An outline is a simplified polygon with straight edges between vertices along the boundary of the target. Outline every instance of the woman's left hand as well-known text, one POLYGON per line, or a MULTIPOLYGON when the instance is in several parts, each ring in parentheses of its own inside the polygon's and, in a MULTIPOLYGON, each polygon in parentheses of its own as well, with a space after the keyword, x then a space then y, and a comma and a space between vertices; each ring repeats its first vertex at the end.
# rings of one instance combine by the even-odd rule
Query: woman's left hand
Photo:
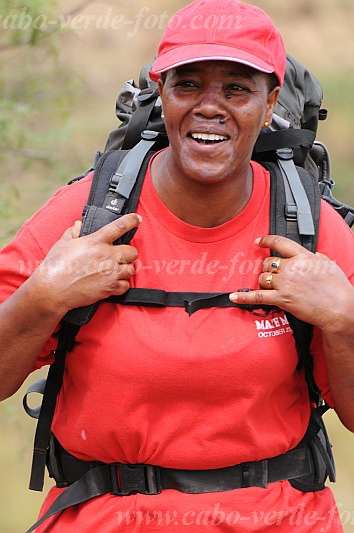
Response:
POLYGON ((327 331, 335 331, 343 326, 342 320, 352 312, 354 300, 354 289, 343 272, 336 264, 323 254, 319 253, 313 254, 297 243, 284 237, 273 235, 268 235, 256 240, 256 244, 263 248, 268 248, 275 251, 284 257, 267 257, 263 263, 263 271, 259 277, 260 290, 244 293, 234 293, 230 295, 230 300, 236 303, 245 304, 264 304, 277 306, 291 313, 298 318, 327 331))

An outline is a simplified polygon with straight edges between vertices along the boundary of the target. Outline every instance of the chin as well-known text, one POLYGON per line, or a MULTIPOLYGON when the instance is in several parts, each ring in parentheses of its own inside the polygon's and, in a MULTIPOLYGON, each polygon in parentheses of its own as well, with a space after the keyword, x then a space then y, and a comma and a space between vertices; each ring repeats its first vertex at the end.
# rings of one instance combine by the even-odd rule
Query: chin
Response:
POLYGON ((225 170, 221 171, 221 169, 216 170, 215 167, 211 168, 204 168, 198 165, 195 171, 189 171, 186 175, 190 180, 200 184, 209 185, 215 185, 220 184, 230 178, 230 172, 226 172, 225 170))

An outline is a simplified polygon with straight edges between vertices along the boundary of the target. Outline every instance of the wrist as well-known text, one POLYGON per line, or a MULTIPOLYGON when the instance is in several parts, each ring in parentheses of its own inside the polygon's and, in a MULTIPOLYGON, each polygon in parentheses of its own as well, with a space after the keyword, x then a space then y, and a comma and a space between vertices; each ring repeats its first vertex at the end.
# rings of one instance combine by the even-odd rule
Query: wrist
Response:
POLYGON ((354 331, 354 290, 351 298, 348 298, 346 302, 342 302, 341 308, 334 309, 332 308, 331 316, 331 320, 322 330, 325 335, 337 336, 346 335, 354 331))
POLYGON ((60 299, 57 293, 58 291, 54 289, 51 283, 33 273, 31 277, 18 289, 19 294, 23 300, 23 304, 28 308, 30 312, 38 317, 42 317, 46 321, 51 321, 58 323, 67 312, 68 310, 67 306, 60 299))

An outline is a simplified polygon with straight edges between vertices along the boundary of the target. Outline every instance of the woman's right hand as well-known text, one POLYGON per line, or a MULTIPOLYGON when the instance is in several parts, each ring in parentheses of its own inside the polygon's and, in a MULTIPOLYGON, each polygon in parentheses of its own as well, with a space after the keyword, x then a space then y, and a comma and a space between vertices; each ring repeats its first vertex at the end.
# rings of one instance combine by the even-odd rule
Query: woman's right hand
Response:
POLYGON ((131 276, 135 274, 134 263, 138 256, 138 251, 130 245, 113 245, 114 241, 132 229, 138 226, 142 220, 139 215, 132 213, 124 216, 108 224, 92 234, 79 238, 81 226, 81 221, 76 221, 74 225, 66 230, 63 235, 52 247, 44 260, 33 273, 27 283, 37 292, 37 296, 56 308, 59 313, 63 315, 71 309, 91 304, 112 295, 121 295, 129 289, 131 276))

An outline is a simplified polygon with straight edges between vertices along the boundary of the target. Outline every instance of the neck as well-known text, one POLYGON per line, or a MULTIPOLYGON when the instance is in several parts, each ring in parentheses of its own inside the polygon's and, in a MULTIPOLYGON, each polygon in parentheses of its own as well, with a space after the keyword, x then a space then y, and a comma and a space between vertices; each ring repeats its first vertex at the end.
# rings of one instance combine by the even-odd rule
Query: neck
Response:
POLYGON ((248 202, 252 193, 253 181, 252 167, 248 164, 245 170, 216 183, 207 183, 195 181, 181 175, 178 170, 174 172, 168 163, 167 150, 155 156, 151 168, 151 174, 154 187, 160 199, 173 214, 185 222, 195 226, 209 228, 221 225, 229 221, 244 209, 248 202))

